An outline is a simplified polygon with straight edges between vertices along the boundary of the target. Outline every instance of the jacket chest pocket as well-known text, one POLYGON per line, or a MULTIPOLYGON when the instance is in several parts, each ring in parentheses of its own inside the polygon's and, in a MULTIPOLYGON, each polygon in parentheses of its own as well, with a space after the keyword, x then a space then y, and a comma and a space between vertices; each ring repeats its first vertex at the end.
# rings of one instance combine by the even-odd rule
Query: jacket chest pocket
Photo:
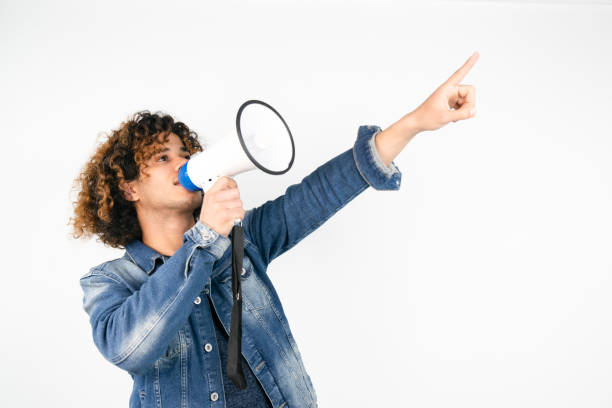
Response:
MULTIPOLYGON (((270 306, 270 295, 267 289, 255 272, 252 265, 245 256, 243 263, 243 271, 241 271, 241 290, 243 303, 248 310, 258 310, 266 308, 270 306)), ((226 293, 227 298, 232 299, 232 268, 231 264, 218 276, 218 282, 223 291, 226 293)))

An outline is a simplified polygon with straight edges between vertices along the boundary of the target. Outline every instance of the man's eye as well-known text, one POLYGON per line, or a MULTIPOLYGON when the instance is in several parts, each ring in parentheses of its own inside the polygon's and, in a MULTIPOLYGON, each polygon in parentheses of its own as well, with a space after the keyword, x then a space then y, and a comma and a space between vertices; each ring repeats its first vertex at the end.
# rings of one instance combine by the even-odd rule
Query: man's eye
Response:
MULTIPOLYGON (((163 155, 156 161, 160 161, 165 158, 166 160, 168 157, 167 155, 163 155)), ((186 155, 185 157, 188 161, 189 160, 191 156, 190 155, 186 155)))

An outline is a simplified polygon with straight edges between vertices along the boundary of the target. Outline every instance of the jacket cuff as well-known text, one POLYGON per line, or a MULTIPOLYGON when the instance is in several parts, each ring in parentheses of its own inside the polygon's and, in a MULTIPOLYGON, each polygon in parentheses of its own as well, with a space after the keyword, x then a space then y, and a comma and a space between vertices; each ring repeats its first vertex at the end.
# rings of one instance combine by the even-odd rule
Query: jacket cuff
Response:
POLYGON ((184 237, 183 242, 185 242, 188 238, 212 254, 217 260, 221 258, 225 252, 229 247, 231 243, 230 239, 218 233, 200 220, 198 220, 194 226, 184 233, 184 237))
POLYGON ((389 166, 385 166, 380 157, 375 145, 375 136, 383 130, 378 126, 364 126, 359 126, 357 138, 354 145, 353 152, 358 171, 368 184, 377 190, 398 190, 401 184, 401 172, 392 160, 389 166))

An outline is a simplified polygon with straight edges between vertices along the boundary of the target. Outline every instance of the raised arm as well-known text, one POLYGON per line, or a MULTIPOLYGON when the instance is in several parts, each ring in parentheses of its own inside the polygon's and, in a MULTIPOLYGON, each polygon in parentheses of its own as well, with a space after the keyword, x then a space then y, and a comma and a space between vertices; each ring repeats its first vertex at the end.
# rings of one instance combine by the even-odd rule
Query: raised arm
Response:
POLYGON ((260 250, 267 265, 275 258, 294 246, 369 186, 377 190, 398 190, 401 182, 401 173, 393 161, 387 167, 382 161, 376 150, 375 137, 382 129, 377 126, 360 126, 354 146, 320 166, 299 183, 289 186, 284 194, 274 200, 270 200, 258 207, 246 211, 243 223, 245 234, 260 250))

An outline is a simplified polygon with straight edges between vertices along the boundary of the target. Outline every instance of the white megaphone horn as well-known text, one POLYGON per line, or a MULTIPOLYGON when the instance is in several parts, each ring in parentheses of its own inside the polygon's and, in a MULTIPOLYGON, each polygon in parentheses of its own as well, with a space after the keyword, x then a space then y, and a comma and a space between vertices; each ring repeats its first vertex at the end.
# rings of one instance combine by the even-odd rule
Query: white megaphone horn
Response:
POLYGON ((267 103, 257 100, 249 100, 241 105, 236 115, 236 131, 232 131, 228 136, 210 146, 206 150, 194 154, 179 170, 178 179, 182 186, 191 191, 206 191, 222 176, 231 176, 258 168, 267 173, 278 175, 286 173, 292 166, 295 155, 295 147, 291 133, 286 123, 279 113, 267 103))

